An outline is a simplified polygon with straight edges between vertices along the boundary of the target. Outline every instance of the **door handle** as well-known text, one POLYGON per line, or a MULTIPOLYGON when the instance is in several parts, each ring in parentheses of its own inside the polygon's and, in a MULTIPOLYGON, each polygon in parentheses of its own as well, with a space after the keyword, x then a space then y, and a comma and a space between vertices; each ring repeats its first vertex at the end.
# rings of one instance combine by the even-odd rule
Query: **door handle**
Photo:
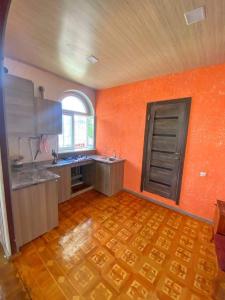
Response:
POLYGON ((174 159, 176 160, 179 160, 180 158, 180 153, 177 152, 173 154, 175 155, 174 159))

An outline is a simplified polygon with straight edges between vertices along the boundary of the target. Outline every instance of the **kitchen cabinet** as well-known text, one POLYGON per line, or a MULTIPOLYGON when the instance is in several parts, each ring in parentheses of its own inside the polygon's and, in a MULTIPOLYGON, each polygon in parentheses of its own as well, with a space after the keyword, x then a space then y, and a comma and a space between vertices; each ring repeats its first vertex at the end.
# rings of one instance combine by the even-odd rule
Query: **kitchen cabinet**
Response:
POLYGON ((6 74, 4 77, 4 81, 5 107, 6 116, 7 134, 18 134, 22 136, 35 136, 35 122, 34 99, 34 85, 32 81, 6 74))
POLYGON ((114 163, 108 163, 97 161, 96 160, 95 167, 95 184, 94 186, 96 190, 108 196, 111 196, 115 194, 120 191, 123 187, 123 179, 124 167, 124 163, 123 161, 114 163))
POLYGON ((60 177, 58 180, 58 202, 60 203, 65 201, 71 198, 71 167, 67 166, 62 166, 64 167, 55 167, 48 170, 50 170, 54 173, 60 176, 60 177))
POLYGON ((48 135, 57 135, 62 133, 62 106, 60 102, 53 101, 45 99, 35 98, 36 123, 36 129, 37 135, 43 134, 48 135))
POLYGON ((5 105, 6 117, 7 130, 8 134, 14 134, 22 136, 35 136, 43 134, 48 135, 57 135, 62 133, 62 106, 60 102, 53 101, 45 99, 34 98, 34 85, 32 81, 22 78, 7 74, 6 74, 4 78, 5 105))
POLYGON ((17 248, 18 248, 41 235, 57 226, 58 226, 58 184, 57 180, 56 180, 46 182, 19 189, 12 192, 12 201, 14 224, 15 235, 17 248))

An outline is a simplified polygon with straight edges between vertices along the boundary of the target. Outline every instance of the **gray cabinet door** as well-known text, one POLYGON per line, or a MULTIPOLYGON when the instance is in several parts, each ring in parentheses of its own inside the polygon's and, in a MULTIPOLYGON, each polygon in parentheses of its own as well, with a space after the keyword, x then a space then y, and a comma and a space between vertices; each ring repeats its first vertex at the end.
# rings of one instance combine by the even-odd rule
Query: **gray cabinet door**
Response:
POLYGON ((49 182, 43 183, 36 185, 17 190, 12 192, 13 202, 12 200, 13 212, 14 224, 16 239, 17 248, 23 245, 52 229, 58 225, 58 204, 57 181, 50 181, 49 182))
POLYGON ((95 189, 100 192, 104 194, 109 195, 111 194, 110 175, 110 166, 111 165, 100 162, 96 162, 96 166, 95 181, 95 189))
POLYGON ((53 172, 61 177, 58 180, 58 199, 59 203, 63 202, 71 198, 71 169, 69 166, 65 166, 63 167, 57 167, 49 169, 52 173, 53 172))
POLYGON ((4 86, 5 102, 6 122, 7 130, 8 134, 18 134, 28 136, 35 136, 35 122, 34 99, 34 85, 32 81, 6 74, 4 78, 4 86))
POLYGON ((111 196, 115 194, 120 191, 123 187, 124 162, 119 162, 111 164, 102 162, 96 162, 95 169, 95 189, 100 192, 108 196, 111 196))
POLYGON ((35 100, 36 113, 37 125, 36 123, 37 129, 37 134, 40 135, 40 134, 53 135, 61 134, 62 132, 62 106, 60 102, 53 101, 45 99, 41 99, 37 98, 35 100))

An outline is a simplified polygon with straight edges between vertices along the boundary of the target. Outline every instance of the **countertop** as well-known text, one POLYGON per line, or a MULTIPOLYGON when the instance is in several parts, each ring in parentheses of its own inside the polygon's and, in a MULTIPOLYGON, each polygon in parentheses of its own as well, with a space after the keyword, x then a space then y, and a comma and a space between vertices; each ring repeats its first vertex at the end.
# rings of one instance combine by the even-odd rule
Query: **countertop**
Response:
POLYGON ((81 160, 69 159, 67 160, 63 159, 59 159, 57 162, 57 164, 53 164, 50 162, 42 164, 42 166, 49 169, 54 168, 66 166, 68 165, 73 166, 77 166, 86 165, 90 163, 93 163, 93 159, 89 157, 88 158, 81 160))
POLYGON ((121 158, 115 157, 113 157, 101 155, 90 155, 90 156, 94 161, 98 161, 103 162, 109 164, 113 164, 125 161, 126 160, 121 158))
POLYGON ((57 164, 53 164, 49 161, 42 162, 30 163, 26 164, 22 169, 17 170, 13 169, 11 175, 12 190, 16 190, 33 185, 45 182, 51 180, 55 180, 61 176, 54 174, 54 168, 66 166, 77 166, 86 165, 97 161, 109 164, 113 164, 124 161, 124 159, 110 157, 106 156, 98 155, 89 155, 84 159, 79 160, 71 159, 67 160, 63 159, 58 160, 57 164), (49 169, 53 169, 50 172, 49 169))
POLYGON ((44 164, 42 165, 49 169, 52 168, 61 167, 69 165, 74 166, 86 165, 87 164, 92 163, 95 161, 97 161, 109 164, 114 164, 116 163, 125 161, 124 159, 111 157, 107 156, 99 155, 89 155, 84 159, 79 160, 69 159, 70 160, 60 159, 58 160, 57 164, 53 164, 50 162, 44 164))
POLYGON ((19 170, 13 170, 11 174, 12 191, 13 190, 15 190, 30 186, 52 180, 57 180, 60 176, 57 175, 52 172, 51 172, 44 168, 30 167, 28 168, 26 167, 19 170))

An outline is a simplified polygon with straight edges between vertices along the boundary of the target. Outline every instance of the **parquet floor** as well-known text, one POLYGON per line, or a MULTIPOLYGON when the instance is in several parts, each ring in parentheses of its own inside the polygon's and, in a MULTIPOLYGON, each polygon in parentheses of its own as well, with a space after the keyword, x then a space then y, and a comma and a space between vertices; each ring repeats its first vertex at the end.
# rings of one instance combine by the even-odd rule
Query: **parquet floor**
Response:
POLYGON ((24 288, 22 281, 20 279, 12 262, 8 261, 4 256, 3 250, 0 243, 0 300, 21 300, 30 299, 29 295, 28 294, 24 288))
POLYGON ((21 255, 16 258, 14 263, 33 299, 74 299, 95 299, 99 300, 110 299, 144 299, 187 300, 210 299, 214 288, 214 283, 217 272, 217 265, 214 246, 210 241, 211 235, 211 227, 206 224, 138 198, 125 192, 109 198, 94 191, 90 191, 60 205, 59 212, 59 227, 28 244, 23 247, 21 255))

